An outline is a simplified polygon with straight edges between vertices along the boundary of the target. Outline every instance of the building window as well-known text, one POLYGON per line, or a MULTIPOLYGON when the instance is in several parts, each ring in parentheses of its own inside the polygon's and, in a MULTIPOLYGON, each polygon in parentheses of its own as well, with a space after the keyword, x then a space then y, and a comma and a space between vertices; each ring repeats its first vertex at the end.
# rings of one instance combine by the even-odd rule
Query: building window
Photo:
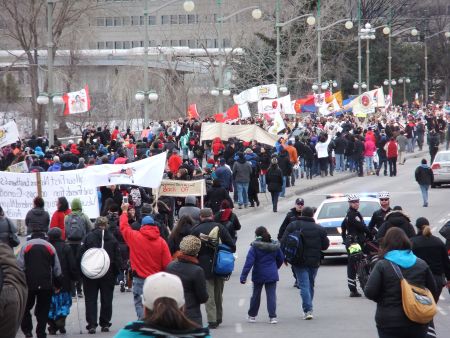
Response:
POLYGON ((185 15, 179 15, 178 18, 178 23, 181 24, 187 24, 187 16, 185 15))
POLYGON ((96 25, 99 26, 105 26, 105 18, 103 17, 98 17, 96 20, 96 25))
POLYGON ((131 21, 130 19, 131 18, 127 16, 122 18, 123 20, 123 25, 125 26, 129 26, 131 21))
POLYGON ((132 16, 131 19, 131 24, 134 26, 139 25, 139 16, 132 16))
POLYGON ((149 16, 149 18, 148 16, 149 20, 148 24, 151 25, 156 25, 156 16, 149 16))
POLYGON ((171 40, 171 46, 174 47, 178 47, 179 45, 179 40, 171 40))
POLYGON ((123 48, 126 49, 130 49, 131 47, 131 42, 129 41, 124 41, 123 44, 123 48))
POLYGON ((107 41, 106 44, 106 49, 113 49, 114 47, 114 43, 111 41, 107 41))
POLYGON ((231 48, 231 43, 230 39, 223 39, 223 48, 231 48))
POLYGON ((132 48, 135 48, 143 46, 141 45, 141 41, 132 41, 132 48))
POLYGON ((162 15, 161 18, 161 23, 162 25, 167 24, 171 23, 170 22, 170 16, 168 15, 162 15))
POLYGON ((105 49, 105 42, 101 41, 97 42, 97 49, 105 49))
POLYGON ((170 18, 170 23, 173 24, 178 24, 178 15, 171 15, 170 18))
POLYGON ((106 26, 111 27, 109 26, 113 26, 113 18, 111 17, 106 17, 106 26))
POLYGON ((184 46, 188 46, 187 41, 188 40, 179 40, 179 46, 186 47, 184 46))
POLYGON ((115 41, 114 44, 114 49, 121 49, 123 48, 123 44, 122 41, 115 41))
POLYGON ((196 40, 188 40, 188 47, 191 48, 197 48, 197 44, 196 40))
POLYGON ((149 47, 156 47, 156 40, 150 40, 149 43, 149 47))
POLYGON ((122 26, 122 18, 120 17, 114 17, 114 26, 122 26))
POLYGON ((216 47, 215 43, 216 45, 216 40, 214 39, 208 39, 207 38, 206 43, 207 48, 214 48, 216 47))
POLYGON ((197 15, 193 14, 188 14, 188 24, 194 24, 198 23, 198 19, 197 15))
POLYGON ((170 47, 170 40, 163 40, 162 42, 162 46, 165 47, 170 47))

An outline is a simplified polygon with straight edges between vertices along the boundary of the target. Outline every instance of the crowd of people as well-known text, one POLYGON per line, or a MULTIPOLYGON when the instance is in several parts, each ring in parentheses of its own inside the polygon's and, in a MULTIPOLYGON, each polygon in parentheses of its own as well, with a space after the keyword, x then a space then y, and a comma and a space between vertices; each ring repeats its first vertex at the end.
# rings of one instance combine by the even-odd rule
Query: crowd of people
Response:
MULTIPOLYGON (((175 180, 205 179, 207 188, 204 208, 199 207, 199 199, 191 196, 184 198, 161 197, 156 201, 150 189, 132 185, 104 186, 98 189, 100 217, 91 220, 83 211, 82 201, 76 197, 69 203, 65 196, 58 198, 56 211, 51 215, 45 210, 45 201, 37 196, 25 219, 25 229, 19 230, 30 237, 19 251, 17 263, 9 250, 2 258, 2 269, 12 276, 4 279, 4 290, 17 289, 8 319, 0 324, 0 331, 14 336, 20 327, 27 338, 34 336, 30 309, 35 308, 37 338, 66 332, 65 321, 74 301, 84 298, 86 330, 91 334, 110 331, 115 286, 119 284, 121 291, 132 291, 137 320, 118 332, 118 337, 131 337, 141 332, 170 335, 177 331, 205 338, 223 322, 222 296, 227 276, 215 273, 218 242, 227 246, 232 253, 235 249, 241 224, 237 214, 232 210, 260 206, 258 194, 270 192, 273 212, 278 212, 278 199, 287 196, 286 190, 304 180, 350 171, 363 175, 397 176, 397 164, 403 165, 405 152, 414 152, 417 145, 420 151, 427 140, 431 163, 441 142, 449 145, 449 125, 438 112, 371 117, 362 125, 358 119, 347 115, 323 118, 308 118, 287 123, 288 128, 274 145, 262 144, 255 140, 247 142, 235 138, 200 141, 201 123, 195 120, 161 121, 152 123, 139 133, 117 127, 112 132, 106 127, 88 127, 82 132, 81 141, 62 144, 56 137, 51 147, 45 138, 37 137, 2 148, 0 167, 4 171, 14 164, 25 161, 30 172, 75 170, 95 165, 129 163, 167 151, 166 177, 175 180), (103 248, 109 258, 107 270, 99 279, 83 270, 83 256, 93 248, 103 248), (208 324, 204 329, 200 304, 205 304, 208 324), (98 314, 97 299, 100 294, 100 310, 98 314)), ((240 277, 241 283, 246 283, 251 269, 254 287, 247 319, 254 323, 258 314, 262 287, 266 289, 270 324, 277 324, 276 287, 279 269, 283 263, 291 264, 296 286, 301 290, 304 319, 313 320, 314 280, 321 262, 322 252, 328 248, 329 242, 325 230, 314 221, 314 208, 306 206, 303 199, 297 197, 295 204, 283 221, 276 242, 265 227, 257 228, 240 277), (295 260, 295 239, 302 236, 302 258, 295 260)), ((357 238, 373 235, 374 229, 383 232, 382 257, 389 260, 389 252, 410 249, 427 263, 435 275, 445 273, 450 279, 450 269, 441 254, 442 264, 436 269, 422 251, 414 251, 416 243, 388 228, 398 228, 397 223, 388 223, 388 217, 394 217, 380 198, 382 207, 367 228, 364 223, 357 225, 357 197, 352 198, 349 211, 354 222, 343 228, 343 236, 357 232, 357 238), (380 221, 389 224, 382 227, 380 221)), ((0 209, 0 252, 18 245, 16 227, 0 209)), ((396 297, 393 302, 398 305, 398 295, 378 295, 379 285, 385 285, 383 270, 387 268, 378 263, 364 292, 367 297, 380 303, 380 297, 396 297)), ((349 262, 348 281, 352 297, 357 297, 355 274, 349 262)), ((431 239, 427 220, 418 221, 418 236, 431 239)), ((409 258, 415 264, 401 267, 404 274, 409 277, 405 270, 417 264, 428 273, 428 266, 419 259, 409 258)), ((381 337, 389 337, 391 326, 377 323, 381 337)), ((437 296, 437 288, 428 279, 421 281, 437 296)), ((252 119, 241 123, 253 123, 264 126, 264 121, 252 119)), ((7 301, 2 292, 0 303, 7 301)))

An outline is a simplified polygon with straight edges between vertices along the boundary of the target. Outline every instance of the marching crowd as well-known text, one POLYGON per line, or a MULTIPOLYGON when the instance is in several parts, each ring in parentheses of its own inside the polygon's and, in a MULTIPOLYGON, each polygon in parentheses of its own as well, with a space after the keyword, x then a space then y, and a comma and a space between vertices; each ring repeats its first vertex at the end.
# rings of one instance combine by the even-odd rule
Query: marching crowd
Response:
MULTIPOLYGON (((65 197, 58 198, 56 211, 51 215, 45 210, 45 201, 37 196, 24 220, 28 239, 18 252, 17 263, 10 248, 20 244, 15 226, 0 208, 0 249, 3 288, 0 299, 3 313, 0 330, 13 338, 20 327, 26 337, 34 337, 30 310, 35 307, 37 338, 66 332, 65 321, 74 301, 84 298, 87 333, 108 332, 111 324, 114 287, 119 284, 121 291, 132 291, 137 320, 118 332, 117 337, 133 337, 145 332, 150 336, 182 334, 208 337, 223 321, 222 298, 227 272, 227 261, 235 250, 241 223, 233 208, 259 207, 258 194, 270 191, 273 211, 277 213, 278 199, 286 196, 286 189, 305 179, 348 171, 369 175, 397 176, 397 164, 404 164, 404 154, 428 144, 431 163, 441 143, 450 143, 450 125, 442 114, 431 110, 421 114, 371 117, 362 128, 358 119, 348 116, 314 119, 308 118, 288 124, 288 130, 272 145, 232 138, 225 140, 218 138, 200 142, 201 123, 195 120, 161 121, 152 123, 138 135, 129 129, 123 132, 116 126, 112 132, 106 127, 89 127, 84 130, 80 141, 63 144, 56 138, 51 148, 45 138, 37 137, 2 148, 0 167, 4 171, 14 164, 25 161, 30 172, 73 170, 101 164, 125 164, 167 151, 166 177, 176 180, 205 179, 207 187, 205 206, 202 210, 196 197, 176 198, 162 197, 155 201, 151 189, 131 185, 105 186, 98 189, 100 217, 92 221, 83 211, 82 201, 75 197, 70 204, 65 197), (208 326, 204 329, 200 304, 206 304, 208 326), (100 310, 98 314, 97 299, 100 294, 100 310)), ((290 264, 303 301, 304 320, 313 319, 314 279, 321 260, 321 253, 329 244, 325 231, 314 220, 314 210, 298 198, 295 206, 283 221, 276 242, 265 227, 258 227, 239 280, 245 284, 251 269, 254 286, 247 318, 253 323, 258 313, 262 288, 266 289, 270 322, 276 325, 276 285, 279 269, 284 262, 290 264)), ((399 228, 395 222, 385 226, 380 256, 388 260, 391 255, 406 255, 391 252, 412 249, 417 243, 389 228, 399 228)), ((420 265, 422 279, 429 266, 434 275, 444 274, 450 279, 450 272, 441 252, 439 268, 432 266, 437 258, 422 257, 419 249, 406 265, 393 258, 407 278, 415 279, 405 269, 420 265)), ((365 296, 378 302, 385 296, 398 307, 398 294, 379 294, 380 285, 392 284, 392 275, 386 283, 383 273, 387 266, 375 266, 365 290, 365 296)), ((379 227, 349 224, 346 231, 368 234, 379 227)), ((417 220, 418 236, 430 238, 427 220, 417 220)), ((436 284, 418 279, 437 296, 436 284)), ((356 278, 349 267, 349 286, 352 296, 357 296, 350 282, 356 278)), ((380 332, 380 337, 401 337, 389 333, 390 325, 380 332)), ((402 337, 422 337, 409 328, 402 337)), ((349 212, 356 207, 357 196, 351 198, 349 212)), ((388 209, 381 205, 385 217, 373 216, 388 221, 388 209)), ((383 322, 383 309, 378 310, 377 321, 383 322)), ((244 122, 264 125, 261 119, 244 122)))

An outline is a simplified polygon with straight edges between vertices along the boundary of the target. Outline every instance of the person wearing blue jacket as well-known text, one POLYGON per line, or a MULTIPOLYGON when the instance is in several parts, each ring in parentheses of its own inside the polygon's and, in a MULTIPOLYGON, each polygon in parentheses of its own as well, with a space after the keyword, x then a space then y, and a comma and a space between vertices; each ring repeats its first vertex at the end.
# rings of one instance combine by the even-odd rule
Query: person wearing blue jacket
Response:
POLYGON ((283 263, 283 254, 280 248, 279 242, 272 240, 270 235, 265 227, 261 226, 255 230, 256 240, 252 242, 240 278, 241 284, 245 284, 250 270, 252 270, 253 293, 250 302, 250 307, 248 311, 248 321, 252 323, 256 321, 256 317, 259 311, 262 288, 265 287, 266 291, 267 305, 269 316, 269 321, 272 325, 277 323, 276 306, 276 284, 279 279, 278 270, 283 263))

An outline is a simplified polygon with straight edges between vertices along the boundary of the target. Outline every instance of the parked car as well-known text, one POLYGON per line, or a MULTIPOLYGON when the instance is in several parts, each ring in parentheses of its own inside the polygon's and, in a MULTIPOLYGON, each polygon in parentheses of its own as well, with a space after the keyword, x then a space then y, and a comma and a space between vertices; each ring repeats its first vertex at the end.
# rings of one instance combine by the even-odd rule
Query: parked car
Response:
POLYGON ((432 186, 433 188, 439 186, 443 184, 450 184, 450 149, 445 151, 439 151, 436 155, 434 160, 431 166, 433 173, 434 178, 434 182, 432 186))

